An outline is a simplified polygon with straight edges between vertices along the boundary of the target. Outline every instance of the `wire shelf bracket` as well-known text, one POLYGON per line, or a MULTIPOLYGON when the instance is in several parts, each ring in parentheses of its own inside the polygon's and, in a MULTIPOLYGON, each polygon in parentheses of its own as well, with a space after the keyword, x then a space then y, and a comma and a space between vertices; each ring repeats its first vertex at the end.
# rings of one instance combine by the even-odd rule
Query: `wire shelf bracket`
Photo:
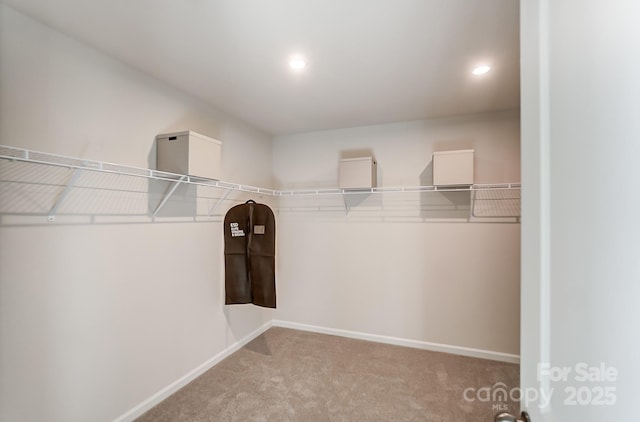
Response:
POLYGON ((162 200, 159 204, 154 211, 152 215, 154 217, 158 216, 157 215, 163 207, 173 194, 180 184, 184 181, 188 179, 188 176, 184 175, 183 175, 175 182, 173 184, 169 190, 167 192, 162 200))
POLYGON ((75 169, 72 175, 69 179, 65 187, 58 197, 57 197, 55 202, 48 214, 48 222, 55 222, 55 216, 59 208, 75 185, 77 181, 84 172, 82 169, 75 169))
POLYGON ((215 211, 224 200, 226 200, 229 195, 232 191, 232 189, 226 189, 225 192, 216 202, 210 209, 208 212, 208 217, 211 217, 215 211))

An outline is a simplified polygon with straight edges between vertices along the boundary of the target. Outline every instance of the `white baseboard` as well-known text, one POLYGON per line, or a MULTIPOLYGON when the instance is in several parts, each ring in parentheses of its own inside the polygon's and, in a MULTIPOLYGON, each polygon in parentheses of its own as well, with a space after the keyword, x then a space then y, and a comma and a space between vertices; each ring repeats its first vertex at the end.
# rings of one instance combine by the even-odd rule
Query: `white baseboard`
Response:
POLYGON ((194 369, 185 375, 153 395, 122 415, 113 420, 115 422, 129 422, 134 420, 155 406, 187 384, 226 358, 260 335, 272 326, 272 321, 269 321, 243 338, 239 340, 194 369))
POLYGON ((278 320, 273 320, 271 325, 279 327, 287 328, 332 335, 389 344, 452 354, 518 364, 520 363, 520 356, 518 355, 486 350, 458 346, 407 339, 367 333, 310 325, 293 322, 278 320))

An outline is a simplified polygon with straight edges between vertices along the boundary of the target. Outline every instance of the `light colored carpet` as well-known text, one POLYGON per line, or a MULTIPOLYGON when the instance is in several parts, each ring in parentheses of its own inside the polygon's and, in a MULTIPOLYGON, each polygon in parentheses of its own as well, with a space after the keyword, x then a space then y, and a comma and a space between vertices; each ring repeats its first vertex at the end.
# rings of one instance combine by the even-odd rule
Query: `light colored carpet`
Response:
MULTIPOLYGON (((508 389, 519 386, 519 365, 472 358, 275 327, 269 330, 142 416, 138 421, 312 421, 421 421, 436 422, 469 421, 492 422, 498 406, 508 405, 512 414, 518 409, 517 402, 469 401, 464 398, 465 388, 492 388, 501 381, 508 389)), ((477 397, 475 393, 467 392, 467 397, 477 397)))

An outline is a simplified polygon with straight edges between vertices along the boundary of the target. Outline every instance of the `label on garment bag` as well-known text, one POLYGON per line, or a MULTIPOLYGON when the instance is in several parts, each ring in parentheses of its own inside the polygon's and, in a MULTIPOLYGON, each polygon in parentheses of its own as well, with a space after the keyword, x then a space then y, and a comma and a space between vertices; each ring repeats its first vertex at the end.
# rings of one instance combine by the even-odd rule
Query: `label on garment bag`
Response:
POLYGON ((230 222, 231 237, 243 237, 246 235, 245 234, 243 230, 239 228, 239 223, 230 222))
POLYGON ((253 233, 257 235, 264 235, 265 233, 265 226, 263 225, 254 225, 254 229, 253 233))

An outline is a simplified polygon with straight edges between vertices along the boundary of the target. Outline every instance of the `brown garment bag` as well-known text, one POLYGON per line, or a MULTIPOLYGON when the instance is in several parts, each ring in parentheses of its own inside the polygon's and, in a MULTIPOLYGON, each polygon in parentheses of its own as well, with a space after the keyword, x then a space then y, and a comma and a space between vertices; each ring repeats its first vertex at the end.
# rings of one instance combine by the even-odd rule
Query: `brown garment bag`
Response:
POLYGON ((275 219, 272 210, 266 205, 250 200, 245 203, 232 207, 227 213, 224 220, 225 265, 225 304, 241 304, 252 303, 256 305, 271 308, 276 308, 275 275, 275 219))

